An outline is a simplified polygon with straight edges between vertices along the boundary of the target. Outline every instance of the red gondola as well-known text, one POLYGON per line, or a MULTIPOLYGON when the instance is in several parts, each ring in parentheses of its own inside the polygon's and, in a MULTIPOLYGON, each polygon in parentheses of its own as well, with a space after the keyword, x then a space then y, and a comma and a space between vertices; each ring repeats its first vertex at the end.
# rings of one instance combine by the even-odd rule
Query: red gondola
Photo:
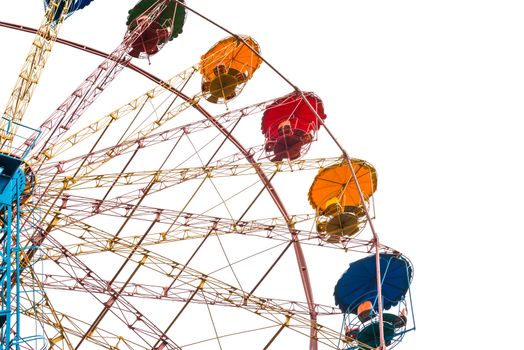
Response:
POLYGON ((293 160, 298 158, 304 154, 312 141, 315 139, 316 133, 321 124, 319 118, 324 119, 326 118, 323 107, 323 104, 319 97, 313 93, 309 92, 304 93, 305 100, 299 92, 294 92, 277 100, 267 107, 262 118, 262 124, 261 129, 266 138, 265 145, 266 152, 272 157, 271 161, 279 161, 286 159, 293 160))

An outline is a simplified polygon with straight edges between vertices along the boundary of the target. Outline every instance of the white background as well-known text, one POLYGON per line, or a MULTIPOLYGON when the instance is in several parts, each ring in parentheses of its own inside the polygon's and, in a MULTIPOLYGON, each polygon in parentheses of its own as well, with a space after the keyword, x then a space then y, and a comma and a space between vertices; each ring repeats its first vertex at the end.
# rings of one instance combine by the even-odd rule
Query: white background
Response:
MULTIPOLYGON (((236 33, 252 35, 261 45, 263 56, 303 91, 313 91, 322 98, 328 116, 327 124, 351 156, 365 159, 377 167, 379 187, 375 197, 377 212, 376 226, 382 242, 406 254, 415 265, 415 277, 412 285, 417 331, 406 336, 397 349, 518 348, 523 310, 521 303, 522 204, 524 169, 522 165, 522 128, 524 80, 523 18, 524 4, 519 1, 420 1, 326 1, 294 0, 277 1, 204 0, 188 2, 192 7, 236 33)), ((123 35, 126 13, 135 1, 95 0, 92 5, 70 18, 64 25, 61 36, 109 52, 123 35)), ((210 44, 227 35, 189 14, 183 34, 152 59, 152 65, 142 65, 165 79, 195 63, 210 44)), ((0 75, 0 105, 4 106, 29 46, 31 36, 0 29, 2 48, 0 75)), ((43 12, 42 2, 35 0, 2 1, 0 20, 37 27, 43 12)), ((76 61, 61 68, 73 76, 70 86, 54 86, 52 72, 44 72, 42 84, 49 95, 65 96, 95 65, 76 61)), ((290 88, 281 82, 269 95, 252 97, 255 102, 289 92, 290 88)), ((49 96, 35 96, 37 106, 44 106, 49 96)), ((329 266, 342 273, 347 265, 329 266)), ((134 96, 131 92, 122 91, 122 99, 134 96)), ((308 264, 316 264, 314 256, 309 255, 308 264)), ((36 114, 37 107, 31 106, 30 112, 36 114)), ((334 285, 334 281, 323 281, 327 285, 334 285)))

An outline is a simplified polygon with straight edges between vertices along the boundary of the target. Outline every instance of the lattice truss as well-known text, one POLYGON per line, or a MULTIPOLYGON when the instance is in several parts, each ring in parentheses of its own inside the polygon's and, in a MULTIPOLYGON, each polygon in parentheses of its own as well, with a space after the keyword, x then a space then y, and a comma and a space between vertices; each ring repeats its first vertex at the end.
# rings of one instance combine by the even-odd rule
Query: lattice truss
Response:
MULTIPOLYGON (((209 112, 201 100, 199 66, 195 65, 165 81, 159 82, 143 94, 101 117, 81 115, 122 69, 130 64, 125 49, 119 46, 74 93, 41 124, 42 133, 26 160, 26 166, 34 176, 31 199, 24 204, 23 220, 36 227, 34 235, 23 237, 25 247, 41 245, 41 252, 31 249, 25 250, 22 300, 26 316, 38 319, 52 349, 100 348, 111 349, 236 349, 257 339, 256 348, 282 348, 288 344, 308 344, 314 328, 320 348, 338 348, 352 339, 340 338, 340 310, 330 303, 312 305, 305 300, 295 256, 296 242, 307 250, 324 251, 325 256, 347 252, 370 253, 374 247, 371 236, 365 232, 348 239, 329 243, 315 229, 315 214, 307 205, 307 189, 319 169, 342 162, 342 158, 334 151, 334 156, 272 162, 264 151, 260 120, 262 112, 278 98, 223 112, 209 112), (28 297, 35 288, 46 290, 40 299, 28 297), (43 269, 36 271, 33 267, 36 260, 42 261, 43 269)), ((311 147, 327 147, 319 142, 311 147)))

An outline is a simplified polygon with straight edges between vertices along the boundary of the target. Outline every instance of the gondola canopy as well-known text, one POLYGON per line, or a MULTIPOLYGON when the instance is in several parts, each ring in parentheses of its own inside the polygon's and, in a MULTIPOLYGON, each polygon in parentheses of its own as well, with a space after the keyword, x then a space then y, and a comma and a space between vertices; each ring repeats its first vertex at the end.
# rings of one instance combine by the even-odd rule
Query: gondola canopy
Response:
MULTIPOLYGON (((314 180, 309 190, 308 197, 311 206, 319 212, 324 212, 334 201, 342 207, 358 207, 362 205, 356 182, 352 175, 351 171, 347 162, 343 162, 325 168, 320 170, 314 180)), ((375 168, 370 164, 363 160, 357 159, 350 159, 365 201, 373 195, 377 187, 377 177, 375 168)))
MULTIPOLYGON (((335 302, 342 312, 357 314, 357 309, 360 304, 367 301, 371 302, 374 310, 378 310, 377 296, 376 269, 376 255, 371 255, 351 263, 348 268, 343 274, 335 286, 334 293, 335 302)), ((382 282, 382 286, 383 308, 387 310, 402 300, 403 300, 409 288, 413 274, 413 269, 411 264, 408 259, 403 256, 388 254, 380 254, 380 271, 382 282)))
POLYGON ((200 71, 202 75, 202 91, 205 95, 207 100, 213 103, 225 102, 232 99, 240 93, 247 81, 251 79, 255 71, 258 69, 262 62, 260 55, 260 47, 254 39, 248 36, 242 35, 237 37, 229 37, 221 40, 217 43, 206 53, 201 57, 200 66, 200 71))
POLYGON ((308 133, 312 131, 316 132, 320 126, 319 116, 323 121, 326 117, 321 99, 312 92, 304 92, 305 100, 299 92, 294 92, 276 100, 265 109, 262 119, 261 130, 267 139, 275 139, 279 138, 279 126, 284 122, 289 121, 289 125, 291 129, 297 129, 303 132, 308 133))

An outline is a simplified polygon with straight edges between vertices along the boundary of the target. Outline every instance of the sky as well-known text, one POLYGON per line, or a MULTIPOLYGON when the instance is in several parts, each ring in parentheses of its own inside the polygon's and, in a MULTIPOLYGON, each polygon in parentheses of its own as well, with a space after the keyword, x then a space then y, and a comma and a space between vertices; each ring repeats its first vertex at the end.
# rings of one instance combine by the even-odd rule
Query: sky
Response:
MULTIPOLYGON (((276 1, 203 0, 187 2, 190 6, 233 32, 253 36, 260 44, 263 57, 301 90, 314 92, 323 100, 327 116, 326 124, 350 156, 366 160, 377 168, 378 189, 374 196, 376 218, 374 224, 383 243, 405 254, 413 262, 415 270, 412 291, 417 330, 408 334, 397 348, 403 350, 417 349, 511 347, 518 342, 519 316, 524 310, 516 298, 520 295, 520 250, 524 241, 521 220, 524 167, 521 162, 524 65, 524 49, 522 45, 524 3, 517 1, 334 1, 276 1)), ((113 0, 109 3, 95 0, 93 4, 68 19, 59 36, 108 52, 117 45, 125 30, 125 16, 133 1, 113 0)), ((41 109, 51 112, 96 65, 100 59, 56 45, 28 113, 36 116, 41 109)), ((182 34, 148 62, 136 63, 165 79, 194 64, 210 45, 228 35, 190 13, 182 34)), ((31 36, 0 28, 4 48, 0 68, 0 104, 5 104, 31 42, 31 36)), ((329 302, 330 291, 349 262, 361 257, 353 253, 339 254, 327 263, 320 248, 306 250, 306 258, 313 273, 327 271, 325 279, 314 278, 313 289, 320 300, 329 302)), ((280 96, 292 91, 289 87, 264 64, 232 108, 280 96)), ((102 113, 106 104, 116 106, 151 87, 150 83, 127 72, 93 107, 93 114, 102 113)), ((41 0, 20 0, 2 5, 0 20, 37 27, 43 12, 41 0)), ((336 156, 337 152, 324 130, 308 156, 336 156)), ((308 208, 307 197, 285 198, 291 209, 308 208)), ((304 178, 303 192, 307 193, 309 178, 304 178)))

